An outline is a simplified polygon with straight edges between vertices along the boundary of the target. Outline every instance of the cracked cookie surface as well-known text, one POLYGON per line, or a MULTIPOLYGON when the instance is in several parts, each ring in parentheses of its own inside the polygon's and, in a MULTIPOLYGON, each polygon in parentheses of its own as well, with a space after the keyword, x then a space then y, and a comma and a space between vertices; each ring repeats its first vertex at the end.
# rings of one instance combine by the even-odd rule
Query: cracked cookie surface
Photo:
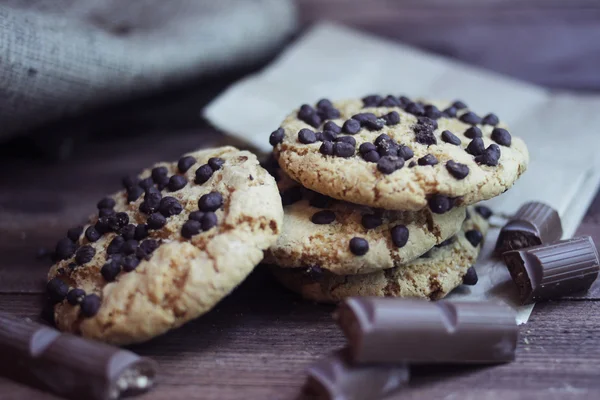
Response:
POLYGON ((315 108, 305 105, 288 116, 271 136, 271 143, 278 162, 288 175, 305 187, 323 194, 353 203, 393 210, 419 210, 426 206, 429 198, 435 194, 455 199, 455 205, 468 205, 497 196, 510 188, 527 168, 529 157, 526 145, 519 137, 511 136, 494 114, 482 118, 469 111, 464 104, 442 102, 420 103, 394 101, 375 103, 355 99, 331 103, 322 99, 315 108), (381 141, 382 133, 392 140, 381 141))
POLYGON ((207 312, 241 282, 262 259, 264 250, 274 243, 280 231, 283 214, 280 197, 274 179, 261 167, 253 154, 230 147, 191 152, 175 163, 159 163, 141 173, 138 179, 129 178, 130 187, 102 200, 98 206, 112 206, 113 212, 104 208, 99 212, 110 216, 101 218, 94 214, 82 231, 69 231, 69 237, 74 240, 70 246, 66 237, 57 247, 58 260, 49 273, 49 294, 55 303, 55 320, 59 329, 115 344, 125 344, 144 341, 177 327, 207 312), (154 207, 151 196, 164 200, 154 207), (138 185, 146 187, 146 194, 139 194, 138 185), (127 224, 118 225, 119 219, 127 220, 127 224), (102 227, 108 217, 108 228, 102 227), (161 177, 158 171, 170 179, 161 177))
POLYGON ((297 269, 290 269, 271 266, 271 270, 276 279, 286 287, 307 299, 319 302, 334 303, 352 296, 407 297, 434 300, 441 299, 462 283, 467 270, 475 263, 483 242, 474 246, 464 233, 475 230, 484 236, 488 228, 488 222, 470 208, 471 218, 464 221, 462 229, 456 236, 451 244, 431 249, 426 256, 401 266, 368 274, 339 276, 326 271, 307 268, 297 269))

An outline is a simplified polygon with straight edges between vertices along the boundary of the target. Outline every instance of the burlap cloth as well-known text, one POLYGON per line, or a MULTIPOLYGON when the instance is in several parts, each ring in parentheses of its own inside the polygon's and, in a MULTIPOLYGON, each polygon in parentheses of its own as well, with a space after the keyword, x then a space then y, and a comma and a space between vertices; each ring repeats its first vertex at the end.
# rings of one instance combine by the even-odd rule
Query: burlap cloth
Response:
POLYGON ((133 97, 193 78, 207 76, 222 69, 256 62, 272 53, 296 27, 296 12, 293 0, 0 0, 0 140, 21 131, 117 100, 133 97))

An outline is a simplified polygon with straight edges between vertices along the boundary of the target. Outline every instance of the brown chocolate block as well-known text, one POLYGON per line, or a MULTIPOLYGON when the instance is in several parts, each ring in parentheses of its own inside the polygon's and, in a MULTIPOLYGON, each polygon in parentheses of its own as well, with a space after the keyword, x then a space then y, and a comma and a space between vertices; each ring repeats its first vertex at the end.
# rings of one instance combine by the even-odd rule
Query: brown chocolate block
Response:
POLYGON ((506 362, 514 360, 518 334, 515 312, 507 305, 488 302, 453 302, 445 301, 431 302, 420 300, 368 297, 355 297, 348 299, 340 305, 334 315, 348 340, 352 360, 357 363, 450 363, 467 364, 480 363, 485 364, 506 362))
POLYGON ((525 248, 555 241, 561 239, 563 231, 560 218, 557 211, 545 204, 538 202, 529 202, 524 204, 505 226, 501 229, 496 245, 496 253, 500 255, 507 251, 525 248))
POLYGON ((503 256, 513 280, 517 286, 522 304, 555 298, 572 293, 587 290, 597 278, 599 270, 599 263, 597 249, 591 237, 586 236, 578 238, 560 241, 554 243, 507 252, 503 256))

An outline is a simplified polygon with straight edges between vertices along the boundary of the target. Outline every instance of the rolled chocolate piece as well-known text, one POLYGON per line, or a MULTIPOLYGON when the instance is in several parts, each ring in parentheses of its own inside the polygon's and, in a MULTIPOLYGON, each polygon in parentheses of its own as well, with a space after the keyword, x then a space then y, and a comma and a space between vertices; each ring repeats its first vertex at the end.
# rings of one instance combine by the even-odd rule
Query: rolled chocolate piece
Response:
POLYGON ((352 360, 357 363, 481 363, 485 364, 506 362, 514 360, 518 334, 514 310, 505 305, 488 302, 452 302, 446 301, 430 302, 421 300, 368 297, 356 297, 348 299, 338 307, 334 316, 348 340, 352 360))
POLYGON ((560 218, 557 211, 545 204, 537 202, 527 202, 518 211, 502 229, 498 237, 496 245, 496 253, 500 255, 507 251, 520 249, 547 243, 553 242, 561 238, 563 232, 560 218))
POLYGON ((105 344, 62 333, 56 330, 0 311, 0 373, 23 383, 50 391, 62 396, 74 399, 89 399, 100 400, 117 399, 122 396, 144 392, 152 387, 156 373, 157 366, 153 360, 141 357, 129 351, 105 344))
POLYGON ((384 397, 404 386, 409 381, 409 367, 405 364, 400 364, 389 366, 375 365, 357 366, 350 363, 348 349, 342 349, 319 361, 307 369, 308 379, 304 389, 305 397, 312 399, 349 400, 372 400, 384 397))
POLYGON ((522 304, 526 304, 538 301, 550 299, 576 292, 587 290, 598 277, 599 269, 599 261, 596 246, 590 236, 581 237, 504 253, 503 257, 513 280, 517 286, 522 304))

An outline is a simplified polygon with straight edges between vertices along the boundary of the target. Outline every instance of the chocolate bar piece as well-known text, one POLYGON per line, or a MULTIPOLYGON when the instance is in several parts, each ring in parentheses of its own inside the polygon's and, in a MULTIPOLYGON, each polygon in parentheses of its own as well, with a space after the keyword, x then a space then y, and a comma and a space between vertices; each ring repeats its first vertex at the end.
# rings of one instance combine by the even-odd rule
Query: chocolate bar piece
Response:
POLYGON ((563 233, 560 218, 557 211, 545 204, 537 202, 529 202, 524 204, 505 226, 501 229, 496 245, 496 253, 500 255, 507 251, 520 249, 552 242, 560 239, 563 233))
POLYGON ((489 302, 452 302, 446 301, 430 302, 421 300, 369 297, 355 297, 348 299, 338 307, 334 316, 348 340, 352 360, 357 363, 394 363, 398 362, 419 363, 495 363, 506 362, 514 360, 518 334, 515 312, 506 305, 489 302))
POLYGON ((542 300, 550 299, 576 292, 587 290, 597 278, 599 271, 599 261, 596 246, 590 236, 581 237, 504 253, 503 257, 514 282, 517 286, 522 304, 526 304, 542 300))
POLYGON ((403 364, 388 366, 377 365, 357 366, 350 363, 348 349, 342 349, 325 358, 308 368, 308 379, 304 389, 305 398, 316 399, 345 400, 372 400, 384 397, 404 386, 409 380, 409 369, 407 365, 403 364))
POLYGON ((56 330, 0 311, 0 373, 26 384, 48 390, 62 396, 74 399, 113 400, 121 396, 144 392, 152 387, 156 373, 157 366, 153 360, 141 357, 129 351, 105 344, 62 333, 56 330))

